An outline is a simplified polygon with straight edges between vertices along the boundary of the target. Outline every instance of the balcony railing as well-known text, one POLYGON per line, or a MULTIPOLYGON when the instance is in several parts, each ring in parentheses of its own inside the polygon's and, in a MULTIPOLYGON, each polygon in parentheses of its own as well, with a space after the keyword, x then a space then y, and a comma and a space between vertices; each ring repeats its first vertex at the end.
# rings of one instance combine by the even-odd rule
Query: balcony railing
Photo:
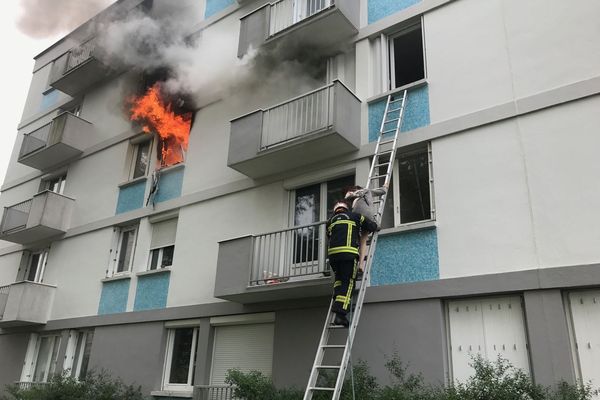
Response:
POLYGON ((269 35, 272 36, 281 31, 332 6, 332 0, 280 0, 270 5, 270 17, 269 35))
POLYGON ((194 387, 193 400, 237 400, 233 395, 234 391, 234 387, 230 385, 198 385, 194 387))
POLYGON ((29 243, 49 238, 66 232, 70 224, 70 220, 74 204, 74 200, 63 195, 47 190, 36 194, 33 198, 5 208, 0 225, 0 239, 22 244, 29 243))
POLYGON ((329 268, 326 261, 325 242, 325 221, 294 227, 278 231, 254 236, 252 255, 251 272, 249 285, 254 286, 268 284, 276 284, 286 282, 292 279, 317 275, 328 274, 329 268))
POLYGON ((23 229, 26 227, 30 212, 33 201, 33 198, 9 207, 5 208, 5 210, 0 228, 0 235, 9 234, 15 231, 23 229))
POLYGON ((7 302, 10 289, 10 285, 5 285, 7 286, 0 286, 0 318, 1 320, 5 311, 6 305, 7 302))
POLYGON ((7 286, 0 287, 0 328, 46 324, 48 320, 52 306, 55 294, 56 286, 41 283, 26 281, 20 281, 7 286))
POLYGON ((91 39, 77 47, 73 48, 69 53, 65 71, 63 72, 65 73, 80 65, 92 57, 94 51, 96 47, 96 43, 95 39, 91 39))
POLYGON ((93 127, 91 123, 71 113, 65 112, 55 117, 52 121, 41 127, 29 133, 24 135, 19 155, 18 161, 23 164, 41 170, 45 170, 50 169, 66 162, 80 155, 92 142, 93 137, 92 130, 93 127))
POLYGON ((334 83, 331 84, 267 109, 263 114, 263 128, 261 138, 261 151, 277 145, 282 144, 309 134, 316 133, 328 129, 332 127, 334 88, 334 83))

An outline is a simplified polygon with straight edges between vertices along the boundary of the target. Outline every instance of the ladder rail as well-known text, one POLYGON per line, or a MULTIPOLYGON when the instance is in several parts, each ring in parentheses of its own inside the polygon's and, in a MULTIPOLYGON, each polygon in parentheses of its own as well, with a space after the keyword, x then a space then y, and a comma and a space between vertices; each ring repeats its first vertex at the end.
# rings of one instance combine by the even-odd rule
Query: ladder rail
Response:
MULTIPOLYGON (((331 299, 317 351, 303 400, 311 400, 315 391, 322 391, 333 392, 331 400, 339 400, 345 377, 350 360, 352 348, 364 302, 368 282, 370 282, 370 273, 378 239, 378 232, 372 232, 367 254, 367 262, 364 269, 363 276, 358 292, 354 297, 354 308, 351 312, 351 320, 347 331, 347 335, 340 365, 334 367, 339 369, 334 387, 317 387, 320 369, 331 369, 331 365, 322 365, 326 349, 337 348, 342 348, 342 345, 328 345, 332 328, 341 328, 331 325, 334 314, 331 309, 335 299, 331 299)), ((394 100, 392 95, 388 96, 376 146, 369 172, 366 188, 370 188, 372 181, 385 177, 384 186, 389 187, 394 165, 399 134, 404 115, 407 98, 407 90, 404 90, 401 98, 394 100), (391 150, 382 150, 382 138, 393 130, 386 130, 386 125, 392 122, 396 122, 393 142, 386 138, 384 145, 392 145, 391 150), (387 164, 386 175, 381 175, 375 172, 377 168, 387 164), (388 122, 387 115, 398 112, 398 118, 388 122), (388 162, 381 162, 380 157, 388 153, 390 158, 388 162), (390 104, 400 103, 400 107, 390 111, 390 104)), ((387 193, 379 197, 377 212, 375 219, 379 226, 387 198, 387 193)))

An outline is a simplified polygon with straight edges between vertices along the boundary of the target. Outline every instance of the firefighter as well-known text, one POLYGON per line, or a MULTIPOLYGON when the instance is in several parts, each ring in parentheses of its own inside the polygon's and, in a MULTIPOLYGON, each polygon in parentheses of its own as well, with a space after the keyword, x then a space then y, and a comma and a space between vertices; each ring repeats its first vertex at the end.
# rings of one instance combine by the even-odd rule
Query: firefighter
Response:
POLYGON ((359 254, 359 239, 361 231, 375 232, 377 225, 363 216, 349 211, 349 205, 341 200, 334 205, 334 213, 327 223, 327 235, 329 239, 328 251, 329 263, 335 275, 333 290, 333 302, 332 311, 336 314, 333 324, 349 327, 349 321, 346 316, 349 310, 351 298, 357 273, 357 262, 359 254))

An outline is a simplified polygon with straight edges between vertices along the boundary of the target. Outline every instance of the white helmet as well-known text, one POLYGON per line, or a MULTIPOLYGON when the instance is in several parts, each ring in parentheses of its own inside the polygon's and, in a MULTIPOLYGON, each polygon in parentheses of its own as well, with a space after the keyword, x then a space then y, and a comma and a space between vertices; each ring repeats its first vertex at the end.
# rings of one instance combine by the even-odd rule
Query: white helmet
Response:
POLYGON ((342 208, 345 211, 349 211, 349 209, 347 203, 343 202, 344 201, 339 201, 334 205, 333 210, 335 213, 338 209, 342 208))

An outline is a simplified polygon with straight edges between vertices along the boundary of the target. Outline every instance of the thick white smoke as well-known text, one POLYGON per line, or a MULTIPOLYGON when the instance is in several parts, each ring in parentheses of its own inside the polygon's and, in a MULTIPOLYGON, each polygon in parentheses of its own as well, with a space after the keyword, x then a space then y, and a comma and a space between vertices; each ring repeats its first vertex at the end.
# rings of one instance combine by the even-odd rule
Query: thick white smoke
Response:
POLYGON ((34 38, 43 38, 70 31, 86 21, 115 1, 116 0, 21 0, 22 13, 17 23, 19 29, 25 34, 34 38))

